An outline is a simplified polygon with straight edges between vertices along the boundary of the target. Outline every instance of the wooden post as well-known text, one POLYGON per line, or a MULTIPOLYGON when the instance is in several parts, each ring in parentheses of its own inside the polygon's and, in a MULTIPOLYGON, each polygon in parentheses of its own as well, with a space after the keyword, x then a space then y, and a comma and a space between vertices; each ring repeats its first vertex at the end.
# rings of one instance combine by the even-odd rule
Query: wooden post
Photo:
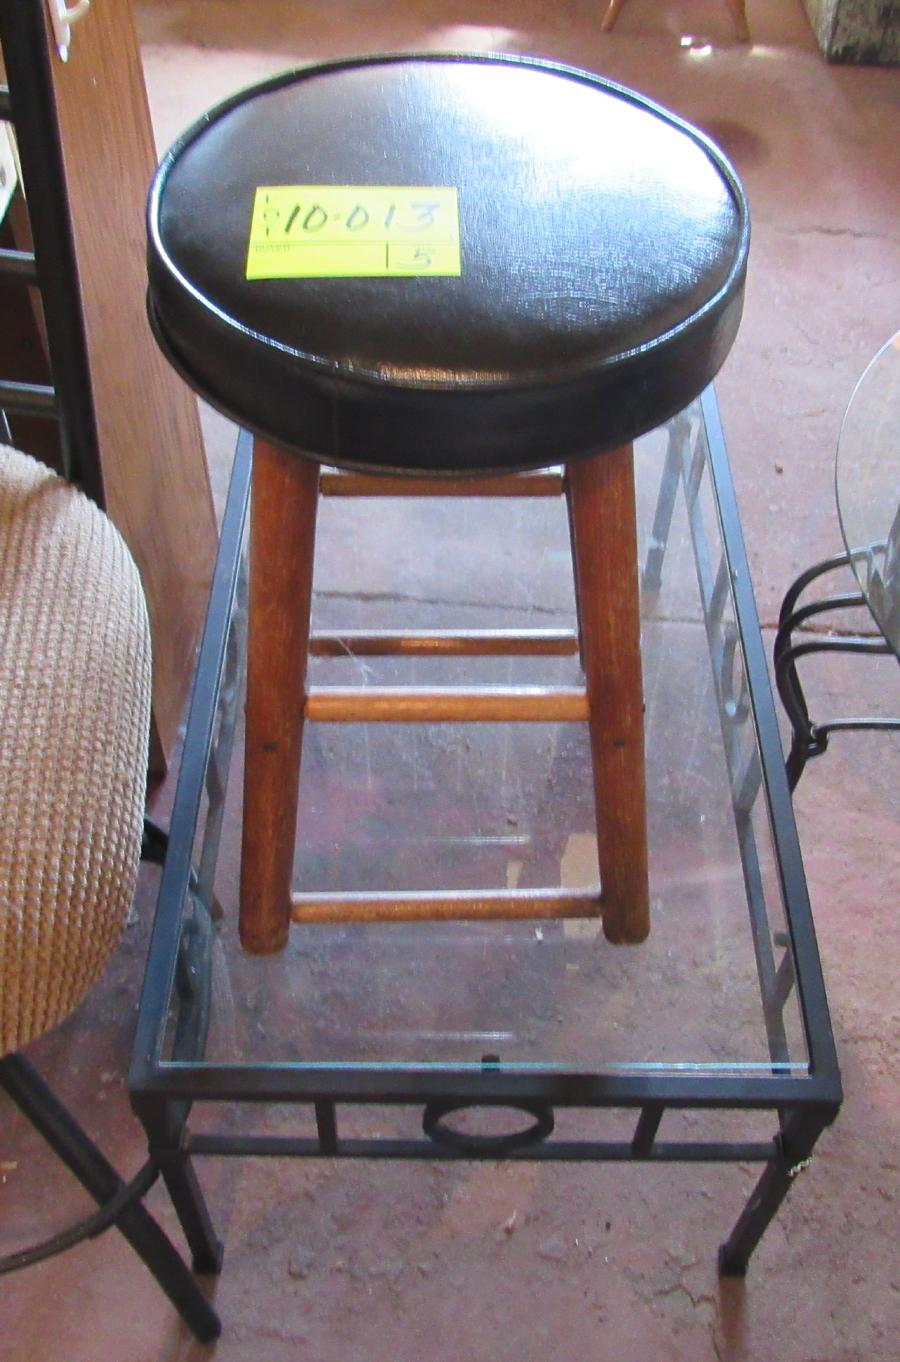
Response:
POLYGON ((732 16, 736 33, 740 41, 749 42, 751 37, 746 15, 745 0, 725 0, 732 16))
POLYGON ((619 15, 625 4, 625 0, 609 0, 607 9, 601 21, 600 28, 600 32, 607 32, 611 31, 619 15))
POLYGON ((291 921, 291 887, 298 804, 319 471, 317 464, 256 438, 252 479, 248 659, 240 923, 240 939, 245 949, 256 954, 273 954, 285 946, 291 921))
POLYGON ((130 0, 101 0, 73 28, 68 62, 60 61, 47 23, 47 40, 72 227, 107 510, 136 557, 147 599, 154 652, 152 766, 162 772, 177 734, 192 677, 216 551, 217 530, 195 398, 158 351, 145 316, 146 252, 144 217, 147 191, 157 159, 130 0))
POLYGON ((632 445, 628 445, 568 465, 569 505, 588 700, 604 931, 610 942, 638 943, 649 933, 649 899, 639 594, 632 445))

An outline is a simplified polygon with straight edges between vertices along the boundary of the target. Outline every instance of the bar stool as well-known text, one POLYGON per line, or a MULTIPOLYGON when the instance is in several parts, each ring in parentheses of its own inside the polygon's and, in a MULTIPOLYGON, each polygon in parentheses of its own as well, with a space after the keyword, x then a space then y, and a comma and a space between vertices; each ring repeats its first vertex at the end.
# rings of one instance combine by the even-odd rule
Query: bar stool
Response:
MULTIPOLYGON (((588 73, 534 59, 497 55, 424 54, 347 59, 288 73, 239 94, 200 119, 170 150, 156 174, 149 201, 149 316, 161 347, 189 385, 254 435, 241 921, 244 948, 265 954, 282 948, 292 921, 601 915, 611 941, 640 942, 649 929, 643 726, 632 441, 685 407, 711 379, 727 355, 739 324, 748 240, 747 206, 732 168, 703 135, 640 96, 588 73), (364 692, 307 689, 307 653, 329 649, 309 628, 316 508, 320 486, 355 477, 357 490, 392 492, 423 478, 426 492, 508 494, 558 464, 569 509, 584 687, 554 691, 364 692), (590 891, 337 897, 292 892, 303 719, 422 721, 441 719, 588 720, 594 776, 601 886, 590 891)), ((395 637, 394 651, 475 651, 479 640, 395 637)), ((489 653, 530 647, 492 635, 480 641, 489 653)), ((345 646, 387 652, 384 637, 345 646)))

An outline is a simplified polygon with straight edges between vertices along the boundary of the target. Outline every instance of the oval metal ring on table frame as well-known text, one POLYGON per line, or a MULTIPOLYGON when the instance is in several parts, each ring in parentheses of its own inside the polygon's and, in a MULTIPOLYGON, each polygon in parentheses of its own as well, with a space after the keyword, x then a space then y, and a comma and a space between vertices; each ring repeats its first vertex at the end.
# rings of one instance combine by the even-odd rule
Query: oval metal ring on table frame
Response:
POLYGON ((467 1101, 436 1101, 426 1104, 423 1113, 423 1131, 434 1143, 457 1152, 474 1155, 502 1155, 540 1143, 552 1133, 554 1128, 554 1116, 552 1107, 548 1103, 523 1101, 511 1103, 492 1104, 467 1101), (443 1124, 445 1117, 457 1112, 489 1106, 495 1108, 518 1111, 534 1118, 533 1123, 522 1130, 500 1135, 482 1135, 465 1133, 443 1124))

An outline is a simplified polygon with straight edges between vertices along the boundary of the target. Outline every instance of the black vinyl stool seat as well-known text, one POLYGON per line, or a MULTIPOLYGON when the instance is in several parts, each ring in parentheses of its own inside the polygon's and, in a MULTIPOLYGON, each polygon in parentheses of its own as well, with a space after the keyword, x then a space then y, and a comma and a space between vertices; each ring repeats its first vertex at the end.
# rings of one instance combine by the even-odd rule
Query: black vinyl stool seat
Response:
MULTIPOLYGON (((683 409, 709 382, 729 352, 740 321, 749 232, 745 196, 729 163, 702 134, 639 95, 586 72, 516 56, 427 54, 345 60, 288 73, 238 94, 202 118, 172 147, 158 170, 149 201, 148 315, 169 360, 204 398, 255 435, 241 939, 253 951, 279 949, 290 920, 315 919, 318 907, 289 894, 302 718, 361 718, 361 705, 320 710, 304 683, 319 465, 420 478, 502 475, 563 464, 572 529, 585 703, 565 696, 552 706, 479 702, 468 712, 401 704, 390 718, 587 718, 590 724, 598 819, 603 928, 612 940, 641 940, 648 928, 642 707, 631 441, 683 409)), ((501 894, 438 910, 441 915, 504 915, 501 894)), ((419 915, 406 900, 375 915, 419 915)))
MULTIPOLYGON (((740 320, 749 225, 741 188, 726 160, 700 133, 638 95, 586 73, 519 58, 432 56, 347 61, 284 75, 244 92, 207 115, 174 145, 159 169, 150 200, 150 316, 158 337, 175 366, 212 404, 264 437, 332 464, 422 473, 540 467, 632 440, 682 409, 714 376, 731 347, 740 320), (246 280, 250 211, 259 185, 452 186, 459 196, 461 272, 458 276, 246 280)), ((302 231, 306 202, 291 229, 302 231)))

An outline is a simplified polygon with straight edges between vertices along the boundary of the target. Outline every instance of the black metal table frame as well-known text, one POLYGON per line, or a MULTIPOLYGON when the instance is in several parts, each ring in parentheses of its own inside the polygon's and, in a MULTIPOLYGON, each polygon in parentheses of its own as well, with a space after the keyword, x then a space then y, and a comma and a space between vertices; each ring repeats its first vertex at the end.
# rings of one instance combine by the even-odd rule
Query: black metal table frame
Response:
POLYGON ((691 441, 677 418, 671 429, 644 582, 652 587, 658 577, 677 492, 685 496, 721 720, 772 1067, 759 1071, 711 1072, 699 1066, 666 1066, 634 1072, 583 1072, 506 1068, 498 1061, 456 1065, 272 1062, 217 1063, 203 1061, 209 1005, 209 962, 217 910, 212 887, 239 689, 244 529, 250 481, 251 442, 245 433, 239 439, 191 707, 148 959, 129 1078, 130 1096, 177 1209, 197 1272, 217 1272, 223 1255, 194 1169, 194 1156, 217 1155, 389 1159, 438 1158, 661 1162, 760 1162, 764 1168, 719 1257, 721 1272, 739 1276, 821 1133, 837 1114, 841 1100, 840 1077, 764 651, 715 396, 711 387, 701 398, 706 437, 691 441), (192 1132, 187 1118, 194 1102, 303 1104, 315 1110, 316 1136, 192 1132), (658 1140, 660 1122, 667 1109, 771 1111, 776 1133, 765 1141, 658 1140), (420 1138, 344 1138, 338 1128, 341 1111, 365 1104, 413 1106, 423 1112, 420 1138), (554 1108, 619 1108, 635 1113, 632 1138, 622 1141, 553 1138, 554 1108), (787 933, 773 932, 766 917, 751 812, 761 793, 766 797, 787 922, 787 933), (465 1108, 515 1108, 533 1123, 510 1137, 464 1135, 447 1120, 453 1112, 465 1108), (800 1073, 788 1062, 782 1008, 795 988, 805 1029, 808 1063, 800 1073), (706 478, 714 493, 724 549, 719 562, 711 561, 697 504, 698 490, 706 478), (203 844, 196 863, 192 858, 204 787, 209 799, 203 844), (730 691, 735 649, 743 649, 745 679, 736 695, 730 691), (725 598, 734 599, 734 623, 725 618, 725 598), (179 1000, 171 1031, 170 1000, 179 1000))

